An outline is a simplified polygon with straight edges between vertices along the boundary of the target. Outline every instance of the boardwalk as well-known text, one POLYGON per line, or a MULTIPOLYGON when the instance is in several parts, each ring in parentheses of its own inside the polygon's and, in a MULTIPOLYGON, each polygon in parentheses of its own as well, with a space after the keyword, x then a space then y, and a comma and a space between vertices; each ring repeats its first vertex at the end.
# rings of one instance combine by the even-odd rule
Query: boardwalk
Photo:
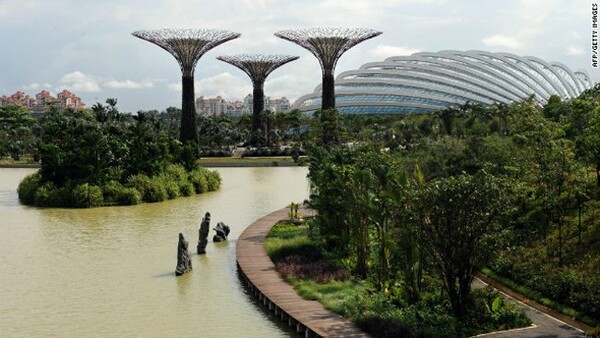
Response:
POLYGON ((264 250, 263 242, 271 227, 281 220, 287 218, 288 209, 284 208, 267 215, 251 224, 240 236, 237 243, 236 251, 237 261, 240 272, 249 288, 258 299, 264 305, 272 312, 286 322, 298 332, 303 334, 307 337, 368 337, 368 335, 361 331, 349 321, 337 314, 325 309, 319 302, 302 299, 296 292, 277 272, 274 265, 264 250))

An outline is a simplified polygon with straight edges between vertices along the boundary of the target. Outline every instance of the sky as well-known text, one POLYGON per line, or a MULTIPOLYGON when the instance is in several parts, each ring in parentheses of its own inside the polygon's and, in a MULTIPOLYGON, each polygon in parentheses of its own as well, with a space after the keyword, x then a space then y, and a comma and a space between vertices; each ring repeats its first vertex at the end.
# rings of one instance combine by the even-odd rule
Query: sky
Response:
POLYGON ((494 52, 508 52, 523 56, 535 56, 548 61, 559 61, 572 69, 586 71, 596 82, 600 81, 600 68, 592 68, 592 5, 598 0, 382 0, 145 0, 0 0, 0 95, 9 95, 19 90, 33 96, 41 90, 47 90, 54 94, 66 89, 78 95, 88 107, 115 97, 121 111, 158 110, 181 106, 181 73, 175 58, 157 46, 132 36, 133 31, 166 28, 194 28, 226 30, 241 33, 241 37, 218 46, 205 54, 199 61, 194 75, 196 96, 212 97, 219 95, 228 100, 241 100, 253 90, 247 75, 230 64, 217 60, 217 56, 247 53, 296 55, 300 58, 275 70, 265 81, 265 95, 274 98, 286 97, 292 102, 300 96, 312 92, 322 79, 318 60, 306 50, 290 42, 275 37, 274 33, 281 30, 322 26, 339 27, 361 27, 383 31, 381 35, 361 43, 345 53, 338 62, 335 74, 358 68, 366 62, 381 61, 390 56, 446 50, 482 50, 494 52))

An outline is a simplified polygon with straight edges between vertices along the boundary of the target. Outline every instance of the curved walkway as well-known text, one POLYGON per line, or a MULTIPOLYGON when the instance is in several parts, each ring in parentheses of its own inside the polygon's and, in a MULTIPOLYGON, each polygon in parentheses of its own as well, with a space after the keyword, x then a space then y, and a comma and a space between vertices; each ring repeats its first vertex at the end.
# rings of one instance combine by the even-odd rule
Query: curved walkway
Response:
MULTIPOLYGON (((237 241, 236 250, 237 262, 240 274, 252 293, 258 297, 259 301, 278 317, 285 321, 299 333, 303 333, 305 337, 369 337, 366 333, 362 332, 353 324, 341 316, 324 308, 319 302, 302 299, 296 292, 277 272, 273 263, 266 253, 263 244, 266 236, 272 227, 279 221, 288 218, 288 208, 283 208, 259 219, 246 228, 237 241)), ((307 210, 301 210, 302 214, 307 214, 307 210)))

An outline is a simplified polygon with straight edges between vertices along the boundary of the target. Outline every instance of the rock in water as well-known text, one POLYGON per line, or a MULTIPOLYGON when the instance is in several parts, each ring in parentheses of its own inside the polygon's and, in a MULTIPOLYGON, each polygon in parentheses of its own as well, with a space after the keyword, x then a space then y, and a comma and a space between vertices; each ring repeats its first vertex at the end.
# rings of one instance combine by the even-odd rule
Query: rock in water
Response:
POLYGON ((178 253, 177 256, 177 265, 175 273, 177 277, 178 276, 182 275, 192 270, 191 257, 188 248, 188 243, 185 239, 182 233, 179 233, 178 253))
POLYGON ((230 227, 222 222, 219 222, 215 228, 213 230, 217 231, 216 232, 216 233, 213 237, 213 241, 215 242, 219 242, 227 240, 227 238, 230 232, 230 227))
POLYGON ((209 234, 209 228, 211 216, 209 212, 206 212, 204 217, 203 217, 199 231, 199 238, 197 248, 197 253, 200 254, 205 254, 206 252, 206 247, 208 242, 207 238, 209 234))

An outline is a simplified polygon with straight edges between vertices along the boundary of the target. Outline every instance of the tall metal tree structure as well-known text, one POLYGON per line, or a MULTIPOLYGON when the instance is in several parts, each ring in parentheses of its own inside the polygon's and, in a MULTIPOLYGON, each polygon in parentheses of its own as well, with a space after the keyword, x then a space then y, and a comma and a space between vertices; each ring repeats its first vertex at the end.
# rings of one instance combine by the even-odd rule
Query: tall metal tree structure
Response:
POLYGON ((264 83, 268 75, 277 68, 287 63, 295 60, 299 58, 298 56, 280 55, 244 54, 229 56, 220 56, 216 58, 220 60, 236 66, 247 74, 252 81, 253 87, 253 106, 252 129, 252 143, 256 145, 257 141, 255 137, 256 133, 262 124, 261 117, 261 113, 264 107, 264 83))
POLYGON ((199 59, 209 50, 223 43, 239 37, 242 34, 222 30, 202 29, 158 29, 160 30, 134 31, 131 35, 150 42, 162 48, 167 51, 175 57, 179 64, 182 72, 182 113, 180 129, 180 140, 183 144, 190 142, 197 143, 198 139, 195 104, 194 85, 194 70, 199 59))
POLYGON ((335 108, 334 71, 338 60, 342 54, 354 46, 363 41, 380 35, 382 32, 369 29, 358 28, 315 27, 317 28, 310 28, 290 30, 283 30, 275 33, 275 36, 293 42, 310 51, 319 60, 322 70, 322 109, 326 109, 335 108))

